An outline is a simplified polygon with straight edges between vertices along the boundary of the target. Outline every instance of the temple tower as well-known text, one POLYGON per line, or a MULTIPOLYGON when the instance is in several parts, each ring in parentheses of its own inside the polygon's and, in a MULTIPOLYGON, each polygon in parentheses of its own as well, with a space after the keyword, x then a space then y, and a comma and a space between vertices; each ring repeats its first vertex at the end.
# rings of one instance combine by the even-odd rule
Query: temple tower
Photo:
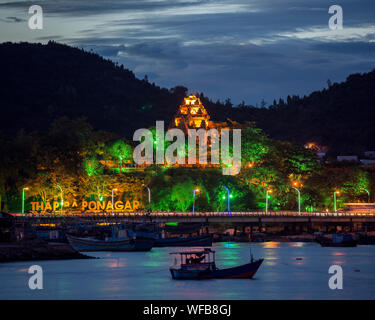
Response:
POLYGON ((184 97, 184 102, 180 105, 171 125, 171 127, 179 128, 185 132, 189 129, 200 129, 198 128, 208 129, 210 126, 210 120, 209 122, 210 117, 207 112, 205 108, 198 97, 192 94, 185 98, 184 97))

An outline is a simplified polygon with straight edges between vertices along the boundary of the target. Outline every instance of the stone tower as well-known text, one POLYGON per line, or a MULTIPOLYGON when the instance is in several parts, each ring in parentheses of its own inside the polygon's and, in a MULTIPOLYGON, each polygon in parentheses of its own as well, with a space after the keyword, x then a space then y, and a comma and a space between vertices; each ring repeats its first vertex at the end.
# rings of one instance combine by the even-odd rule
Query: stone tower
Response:
POLYGON ((210 126, 210 120, 209 122, 210 117, 207 112, 205 108, 202 104, 199 98, 192 94, 185 98, 184 97, 184 102, 180 105, 171 125, 171 127, 175 127, 182 129, 185 133, 189 129, 200 129, 198 128, 208 129, 210 126))

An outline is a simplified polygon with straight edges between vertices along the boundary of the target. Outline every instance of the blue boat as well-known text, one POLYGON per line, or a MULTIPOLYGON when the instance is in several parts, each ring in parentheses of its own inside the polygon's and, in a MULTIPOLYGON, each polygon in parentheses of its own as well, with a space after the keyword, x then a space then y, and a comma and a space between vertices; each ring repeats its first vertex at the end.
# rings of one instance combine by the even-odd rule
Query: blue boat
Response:
POLYGON ((177 280, 193 280, 216 279, 239 279, 243 278, 250 279, 254 276, 264 259, 254 260, 251 254, 251 262, 240 266, 230 268, 222 269, 217 268, 215 262, 215 252, 209 248, 200 251, 178 252, 170 253, 180 255, 181 261, 180 267, 178 268, 171 267, 170 270, 172 279, 177 280))
POLYGON ((356 247, 358 242, 358 241, 353 238, 352 235, 348 234, 332 234, 332 238, 322 237, 316 239, 317 242, 323 247, 356 247))
POLYGON ((67 235, 67 238, 72 247, 76 250, 81 252, 98 251, 150 251, 155 243, 155 237, 154 233, 144 230, 139 226, 122 228, 122 225, 112 229, 112 237, 109 237, 103 240, 86 237, 84 238, 67 235))

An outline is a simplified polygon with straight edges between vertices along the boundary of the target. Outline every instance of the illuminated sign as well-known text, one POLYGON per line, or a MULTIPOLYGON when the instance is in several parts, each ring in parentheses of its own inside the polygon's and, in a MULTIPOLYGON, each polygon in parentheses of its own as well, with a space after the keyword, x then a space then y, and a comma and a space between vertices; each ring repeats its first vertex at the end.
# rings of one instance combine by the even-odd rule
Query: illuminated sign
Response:
MULTIPOLYGON (((67 201, 63 201, 63 207, 69 210, 70 209, 73 211, 81 210, 82 212, 86 211, 93 212, 111 212, 112 210, 116 212, 129 211, 136 211, 140 205, 139 201, 135 200, 132 201, 128 200, 124 202, 122 201, 115 201, 112 208, 112 201, 82 201, 79 205, 76 200, 73 200, 72 204, 67 201)), ((47 201, 48 202, 30 202, 32 208, 31 211, 34 212, 53 212, 57 211, 60 207, 60 201, 55 201, 51 202, 47 201)))

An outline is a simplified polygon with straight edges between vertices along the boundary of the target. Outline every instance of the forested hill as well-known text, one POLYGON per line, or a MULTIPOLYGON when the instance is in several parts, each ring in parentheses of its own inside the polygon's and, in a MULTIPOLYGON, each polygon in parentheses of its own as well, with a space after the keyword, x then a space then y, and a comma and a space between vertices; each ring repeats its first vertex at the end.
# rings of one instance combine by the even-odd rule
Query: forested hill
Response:
MULTIPOLYGON (((89 123, 96 129, 111 131, 131 139, 133 132, 139 128, 146 128, 154 125, 156 120, 170 121, 187 92, 187 87, 177 86, 169 90, 136 78, 132 71, 103 58, 96 54, 50 41, 47 45, 24 43, 0 43, 0 98, 1 113, 0 131, 11 135, 23 127, 26 131, 37 130, 47 130, 52 121, 62 116, 67 116, 71 118, 86 117, 89 123)), ((258 108, 242 105, 233 107, 228 99, 225 103, 213 102, 200 94, 202 101, 213 120, 224 120, 228 118, 239 121, 253 121, 273 138, 301 143, 315 141, 339 153, 360 152, 366 149, 375 149, 375 71, 361 75, 357 74, 349 76, 347 80, 340 84, 331 84, 328 89, 316 92, 304 98, 288 97, 287 101, 280 100, 267 108, 258 108)))
POLYGON ((375 150, 375 69, 371 72, 363 74, 353 74, 347 77, 346 82, 331 84, 328 80, 328 88, 314 92, 307 97, 302 98, 288 96, 287 101, 280 100, 274 105, 256 112, 253 117, 260 127, 273 137, 303 143, 309 141, 316 141, 323 145, 329 146, 332 153, 359 153, 365 150, 375 150))
POLYGON ((160 88, 144 80, 138 80, 132 72, 96 54, 56 43, 51 42, 47 45, 24 43, 17 44, 7 43, 0 44, 0 56, 1 84, 0 88, 1 104, 1 130, 11 134, 23 127, 28 131, 49 129, 50 122, 62 116, 67 116, 73 118, 84 116, 95 128, 114 132, 129 138, 136 129, 151 126, 157 120, 170 120, 186 93, 186 88, 179 87, 169 90, 160 88))

